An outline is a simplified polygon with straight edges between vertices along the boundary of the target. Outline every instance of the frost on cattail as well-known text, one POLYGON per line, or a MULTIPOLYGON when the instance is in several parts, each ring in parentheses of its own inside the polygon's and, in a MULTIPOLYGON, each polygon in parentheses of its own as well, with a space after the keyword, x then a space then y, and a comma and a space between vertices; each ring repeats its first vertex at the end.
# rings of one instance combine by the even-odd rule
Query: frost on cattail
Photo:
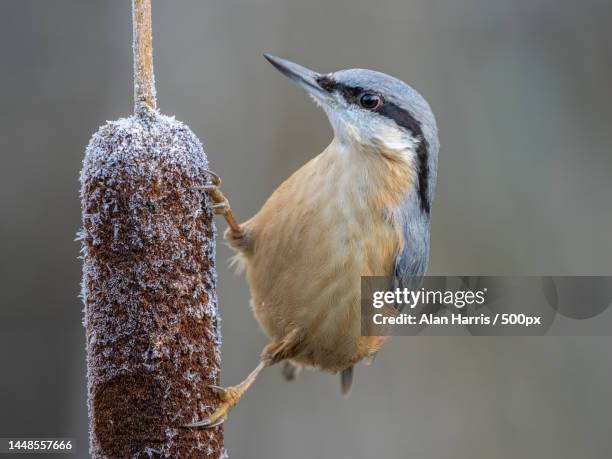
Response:
MULTIPOLYGON (((206 182, 208 163, 202 145, 188 127, 172 118, 161 115, 153 106, 139 103, 137 87, 136 115, 105 124, 92 138, 86 150, 81 177, 83 275, 82 282, 86 335, 90 455, 95 458, 142 457, 177 457, 220 458, 224 453, 222 428, 204 429, 186 429, 181 426, 206 417, 217 403, 216 397, 207 386, 220 381, 220 319, 217 313, 214 229, 208 198, 191 189, 206 182)), ((134 0, 135 12, 139 6, 150 7, 147 0, 134 0)))

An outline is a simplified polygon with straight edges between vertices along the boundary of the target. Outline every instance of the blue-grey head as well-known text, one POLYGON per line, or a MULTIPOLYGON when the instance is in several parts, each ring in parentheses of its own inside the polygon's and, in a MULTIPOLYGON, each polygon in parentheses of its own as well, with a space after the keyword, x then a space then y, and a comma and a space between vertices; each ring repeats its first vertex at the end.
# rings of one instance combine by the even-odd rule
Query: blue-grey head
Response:
POLYGON ((437 128, 434 116, 428 103, 418 92, 404 82, 380 72, 363 69, 354 69, 342 70, 326 74, 321 74, 284 59, 265 54, 266 59, 285 75, 298 84, 324 109, 333 128, 337 141, 355 149, 372 152, 381 151, 393 151, 410 163, 415 172, 417 185, 416 196, 420 208, 425 214, 429 214, 435 186, 439 144, 437 128))

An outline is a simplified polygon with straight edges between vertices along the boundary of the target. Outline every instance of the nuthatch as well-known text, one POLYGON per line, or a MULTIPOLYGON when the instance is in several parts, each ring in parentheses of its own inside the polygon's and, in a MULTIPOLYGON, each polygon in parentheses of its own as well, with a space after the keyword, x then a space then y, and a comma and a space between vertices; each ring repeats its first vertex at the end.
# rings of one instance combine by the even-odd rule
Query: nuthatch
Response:
POLYGON ((210 192, 216 212, 225 216, 229 224, 225 236, 244 264, 252 298, 251 307, 260 325, 272 341, 262 352, 259 365, 238 385, 225 388, 215 387, 221 403, 211 416, 190 426, 215 426, 225 421, 228 415, 264 367, 285 360, 285 374, 289 380, 302 365, 340 374, 342 391, 346 394, 351 387, 353 365, 376 354, 387 338, 361 336, 360 276, 388 276, 394 278, 397 287, 406 287, 425 273, 429 256, 430 212, 435 189, 439 142, 434 115, 425 99, 408 85, 383 73, 360 69, 349 69, 323 75, 278 57, 264 55, 278 70, 305 89, 326 113, 334 131, 334 139, 326 149, 299 169, 275 191, 256 215, 239 225, 234 218, 228 202, 219 189, 220 180, 214 175, 213 184, 201 188, 210 192))

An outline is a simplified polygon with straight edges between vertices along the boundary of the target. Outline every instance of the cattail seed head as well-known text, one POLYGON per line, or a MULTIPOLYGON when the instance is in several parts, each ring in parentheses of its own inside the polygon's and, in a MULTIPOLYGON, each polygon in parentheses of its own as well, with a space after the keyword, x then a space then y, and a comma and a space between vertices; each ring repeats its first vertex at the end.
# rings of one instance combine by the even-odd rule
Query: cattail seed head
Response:
POLYGON ((144 113, 107 123, 92 137, 86 150, 81 177, 83 275, 82 294, 85 310, 90 431, 90 453, 94 457, 220 457, 224 448, 221 428, 198 430, 179 427, 205 417, 218 402, 207 386, 220 383, 220 341, 216 291, 214 227, 207 198, 190 188, 206 183, 208 162, 201 143, 187 126, 150 108, 144 113))

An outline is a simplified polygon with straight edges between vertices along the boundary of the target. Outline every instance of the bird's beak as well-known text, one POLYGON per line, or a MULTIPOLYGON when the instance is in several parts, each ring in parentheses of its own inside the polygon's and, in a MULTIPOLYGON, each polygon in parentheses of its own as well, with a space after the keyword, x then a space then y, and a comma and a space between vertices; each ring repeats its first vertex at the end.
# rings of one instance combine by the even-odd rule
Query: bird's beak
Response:
POLYGON ((264 54, 264 57, 283 74, 298 84, 310 94, 318 100, 322 102, 330 97, 330 93, 324 89, 318 84, 317 80, 321 75, 318 73, 290 61, 268 54, 264 54))

